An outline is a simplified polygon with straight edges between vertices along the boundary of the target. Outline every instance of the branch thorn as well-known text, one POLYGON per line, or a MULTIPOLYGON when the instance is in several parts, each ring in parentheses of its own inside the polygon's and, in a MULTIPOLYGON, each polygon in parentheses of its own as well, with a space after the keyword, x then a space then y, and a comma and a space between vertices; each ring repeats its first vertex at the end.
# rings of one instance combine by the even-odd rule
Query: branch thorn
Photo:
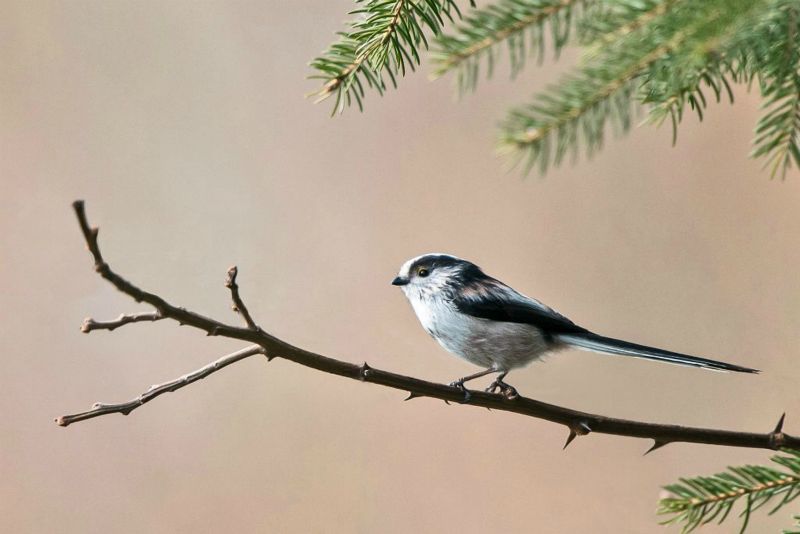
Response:
POLYGON ((371 369, 371 367, 365 361, 359 369, 359 380, 364 381, 368 376, 371 369))
POLYGON ((578 435, 574 430, 570 429, 570 431, 562 450, 565 450, 572 442, 577 436, 578 435))
POLYGON ((782 431, 785 418, 785 411, 781 416, 773 431, 769 435, 769 440, 770 446, 773 450, 777 450, 785 446, 786 439, 786 435, 782 431))
POLYGON ((591 429, 586 421, 578 421, 576 424, 569 424, 570 432, 564 446, 562 450, 567 448, 567 446, 578 436, 588 435, 591 431, 591 429))
POLYGON ((402 400, 407 401, 408 401, 418 397, 422 397, 422 395, 413 392, 409 392, 408 396, 402 400))
POLYGON ((779 419, 773 431, 773 434, 777 434, 782 432, 786 414, 784 412, 779 419))
POLYGON ((667 441, 655 440, 652 446, 643 454, 645 456, 656 450, 661 448, 671 443, 671 442, 667 441))

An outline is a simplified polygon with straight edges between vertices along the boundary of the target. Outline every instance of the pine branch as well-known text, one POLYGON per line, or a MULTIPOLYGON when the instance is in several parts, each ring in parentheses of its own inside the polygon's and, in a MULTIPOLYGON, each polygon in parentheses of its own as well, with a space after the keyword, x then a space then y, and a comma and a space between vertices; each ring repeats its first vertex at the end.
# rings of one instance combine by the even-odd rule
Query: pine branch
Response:
POLYGON ((718 104, 726 94, 731 104, 734 99, 731 83, 749 82, 752 78, 752 39, 749 35, 750 29, 761 20, 760 15, 765 11, 766 3, 762 0, 729 0, 712 8, 706 16, 700 17, 700 23, 694 28, 692 37, 683 46, 654 64, 643 81, 639 97, 642 102, 650 106, 648 122, 660 125, 666 117, 672 118, 673 144, 676 140, 678 124, 682 121, 687 106, 696 112, 700 121, 709 102, 705 95, 704 89, 712 92, 718 104))
POLYGON ((760 62, 758 73, 762 95, 765 99, 761 109, 767 111, 758 123, 751 156, 766 158, 765 167, 770 167, 772 176, 780 174, 783 178, 793 162, 800 169, 800 32, 797 27, 800 16, 800 3, 795 0, 777 0, 767 20, 756 29, 756 34, 748 41, 755 50, 753 62, 760 62), (759 36, 758 30, 763 30, 759 36))
POLYGON ((560 164, 568 150, 575 156, 581 144, 589 155, 602 146, 608 123, 614 126, 618 134, 627 132, 631 125, 631 112, 640 102, 661 104, 660 119, 669 114, 677 125, 686 101, 700 111, 706 103, 697 85, 702 81, 714 86, 718 99, 723 88, 728 89, 728 83, 721 68, 714 69, 709 63, 726 64, 714 56, 722 44, 734 38, 736 32, 763 3, 756 0, 705 0, 700 5, 689 2, 673 2, 666 8, 657 9, 652 3, 646 3, 636 18, 630 19, 631 10, 625 10, 626 24, 600 22, 596 29, 608 29, 616 35, 614 42, 592 48, 593 52, 584 59, 583 66, 556 86, 537 96, 533 104, 512 110, 506 122, 501 126, 500 143, 501 151, 512 154, 516 159, 526 161, 526 172, 537 162, 543 174, 551 164, 560 164))
POLYGON ((782 534, 800 534, 800 515, 795 515, 793 518, 795 522, 795 524, 793 528, 784 530, 783 529, 782 534))
POLYGON ((355 102, 359 106, 369 86, 381 94, 399 77, 420 63, 420 51, 428 48, 427 33, 436 36, 437 45, 432 53, 435 77, 454 70, 459 93, 474 89, 482 72, 491 77, 502 45, 508 47, 512 78, 535 56, 541 61, 548 32, 556 57, 563 47, 574 41, 587 47, 583 62, 570 74, 535 97, 532 103, 511 109, 501 126, 499 149, 516 163, 524 162, 525 173, 537 163, 541 173, 562 162, 568 152, 575 158, 583 148, 589 157, 602 146, 609 127, 618 135, 630 131, 634 114, 642 107, 649 109, 648 122, 661 125, 669 116, 673 129, 673 143, 687 108, 695 111, 701 120, 710 101, 705 94, 710 91, 718 103, 726 96, 733 102, 732 84, 759 82, 764 112, 758 124, 751 156, 763 158, 774 176, 800 164, 800 0, 500 0, 472 12, 447 35, 442 33, 444 18, 461 17, 453 0, 356 0, 363 7, 355 12, 363 15, 326 54, 312 63, 324 81, 319 98, 336 95, 335 112, 355 102))
POLYGON ((517 162, 525 160, 525 174, 537 163, 543 175, 551 164, 559 165, 569 151, 576 159, 579 146, 583 144, 589 157, 603 145, 607 123, 611 122, 620 134, 630 129, 634 104, 634 97, 637 87, 636 80, 643 70, 667 51, 668 45, 654 49, 644 57, 632 56, 624 49, 607 53, 597 61, 588 61, 584 68, 568 76, 558 85, 537 96, 532 104, 511 110, 501 127, 499 149, 501 153, 511 154, 517 162))
POLYGON ((335 94, 334 114, 355 103, 363 111, 362 101, 366 92, 365 87, 370 87, 382 95, 387 89, 386 77, 396 88, 397 78, 406 74, 407 69, 413 71, 420 62, 420 50, 429 46, 425 33, 439 34, 446 19, 453 21, 453 15, 460 17, 460 12, 454 0, 355 0, 361 7, 351 12, 360 18, 350 23, 350 30, 340 34, 340 39, 321 56, 313 60, 310 65, 319 72, 310 78, 323 80, 323 85, 316 93, 318 102, 335 94))
MULTIPOLYGON (((525 174, 537 163, 543 175, 551 164, 559 165, 569 151, 575 160, 581 144, 589 157, 603 145, 607 126, 611 124, 618 134, 627 132, 631 126, 633 111, 636 105, 635 95, 639 87, 639 78, 658 60, 678 47, 690 35, 683 10, 669 12, 670 17, 681 19, 670 24, 652 23, 632 26, 629 32, 609 45, 597 48, 583 59, 581 67, 567 76, 557 85, 536 96, 532 104, 512 109, 501 127, 499 144, 501 152, 512 155, 516 162, 525 161, 525 174)), ((624 11, 623 20, 616 25, 606 22, 603 26, 615 32, 619 26, 630 23, 630 11, 624 11)))
POLYGON ((739 515, 744 518, 741 533, 746 529, 750 515, 755 511, 778 498, 779 502, 773 506, 769 513, 774 513, 800 495, 800 450, 784 449, 785 454, 772 457, 772 461, 785 468, 781 470, 766 466, 748 465, 737 467, 729 467, 728 471, 710 476, 704 476, 680 479, 679 483, 664 487, 671 495, 660 500, 658 514, 673 516, 661 524, 682 524, 682 532, 689 532, 700 526, 716 520, 720 524, 727 518, 736 503, 744 500, 744 509, 739 515))
POLYGON ((599 2, 594 9, 580 20, 577 26, 580 44, 585 46, 594 45, 595 50, 602 46, 612 43, 662 16, 680 0, 619 0, 608 2, 599 2))
POLYGON ((721 102, 723 96, 727 96, 730 103, 735 101, 731 84, 748 78, 741 61, 732 62, 720 53, 716 58, 710 59, 705 66, 691 73, 676 87, 669 87, 654 80, 650 80, 643 85, 639 93, 639 100, 650 105, 647 121, 652 124, 661 125, 667 117, 671 118, 673 138, 673 146, 676 142, 678 127, 683 118, 687 106, 696 112, 702 122, 708 102, 703 89, 711 90, 717 103, 721 102))
POLYGON ((456 84, 460 94, 473 90, 478 82, 481 60, 486 59, 487 78, 491 76, 497 56, 496 45, 505 42, 509 53, 512 77, 516 76, 523 68, 529 56, 536 54, 540 62, 543 58, 544 42, 548 26, 556 56, 568 42, 575 22, 580 18, 584 5, 592 0, 500 0, 485 8, 476 10, 454 29, 451 35, 439 35, 436 40, 438 46, 431 55, 434 65, 434 78, 451 71, 456 70, 456 84))
POLYGON ((699 3, 682 0, 646 0, 601 3, 582 19, 579 29, 582 42, 593 42, 583 68, 537 97, 533 105, 512 110, 501 129, 500 148, 518 161, 526 160, 526 173, 537 161, 543 174, 551 164, 559 164, 568 150, 575 157, 581 143, 589 156, 603 144, 606 125, 611 123, 619 134, 629 131, 631 110, 641 103, 650 107, 649 121, 660 125, 666 117, 672 118, 673 144, 687 105, 701 118, 709 102, 703 91, 711 90, 718 103, 725 94, 733 102, 732 83, 749 82, 758 77, 767 112, 757 127, 753 157, 766 157, 773 175, 786 172, 793 163, 800 168, 800 43, 797 26, 800 3, 796 0, 705 0, 699 3))
POLYGON ((751 156, 766 158, 765 167, 769 167, 773 177, 780 173, 782 179, 793 164, 800 169, 800 72, 795 75, 784 79, 783 83, 769 84, 764 95, 766 99, 762 108, 767 110, 766 114, 760 119, 756 129, 755 147, 751 156))

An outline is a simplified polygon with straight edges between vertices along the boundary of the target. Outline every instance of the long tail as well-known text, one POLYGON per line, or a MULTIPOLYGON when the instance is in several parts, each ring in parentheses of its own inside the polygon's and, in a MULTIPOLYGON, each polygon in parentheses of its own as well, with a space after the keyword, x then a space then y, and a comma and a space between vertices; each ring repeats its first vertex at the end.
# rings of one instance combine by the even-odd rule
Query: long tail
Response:
POLYGON ((759 370, 713 360, 673 352, 597 335, 589 332, 581 333, 560 334, 556 336, 559 341, 565 344, 579 348, 601 353, 634 357, 719 371, 731 371, 749 373, 759 373, 759 370))

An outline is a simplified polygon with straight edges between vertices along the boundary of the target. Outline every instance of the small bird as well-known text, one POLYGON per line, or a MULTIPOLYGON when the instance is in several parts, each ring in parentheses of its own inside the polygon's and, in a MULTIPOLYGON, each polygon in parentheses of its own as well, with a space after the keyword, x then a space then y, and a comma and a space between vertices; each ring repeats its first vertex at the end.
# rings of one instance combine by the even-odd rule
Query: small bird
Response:
POLYGON ((487 275, 475 264, 451 255, 436 253, 416 257, 404 263, 392 284, 400 287, 410 302, 423 328, 450 353, 485 369, 450 383, 464 392, 466 401, 469 397, 465 382, 493 373, 499 374, 485 391, 500 392, 510 398, 517 397, 517 391, 503 380, 509 372, 541 358, 548 353, 570 347, 606 354, 634 357, 719 371, 758 373, 758 370, 708 359, 673 352, 598 335, 578 325, 539 301, 522 294, 496 279, 487 275))

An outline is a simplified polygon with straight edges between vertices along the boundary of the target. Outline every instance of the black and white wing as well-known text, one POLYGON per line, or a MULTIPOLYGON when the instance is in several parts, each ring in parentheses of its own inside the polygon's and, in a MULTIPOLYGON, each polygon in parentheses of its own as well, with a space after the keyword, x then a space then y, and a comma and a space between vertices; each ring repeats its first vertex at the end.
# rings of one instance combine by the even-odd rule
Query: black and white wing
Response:
POLYGON ((598 335, 577 325, 567 318, 537 300, 524 296, 496 279, 488 278, 467 284, 453 301, 459 312, 475 317, 497 321, 530 324, 540 329, 555 342, 598 353, 633 357, 720 371, 731 371, 757 374, 758 370, 733 364, 665 350, 598 335))
POLYGON ((452 301, 460 312, 474 317, 497 321, 529 324, 541 329, 547 334, 576 333, 583 333, 588 331, 539 301, 521 294, 495 279, 488 277, 484 279, 466 284, 452 301))

